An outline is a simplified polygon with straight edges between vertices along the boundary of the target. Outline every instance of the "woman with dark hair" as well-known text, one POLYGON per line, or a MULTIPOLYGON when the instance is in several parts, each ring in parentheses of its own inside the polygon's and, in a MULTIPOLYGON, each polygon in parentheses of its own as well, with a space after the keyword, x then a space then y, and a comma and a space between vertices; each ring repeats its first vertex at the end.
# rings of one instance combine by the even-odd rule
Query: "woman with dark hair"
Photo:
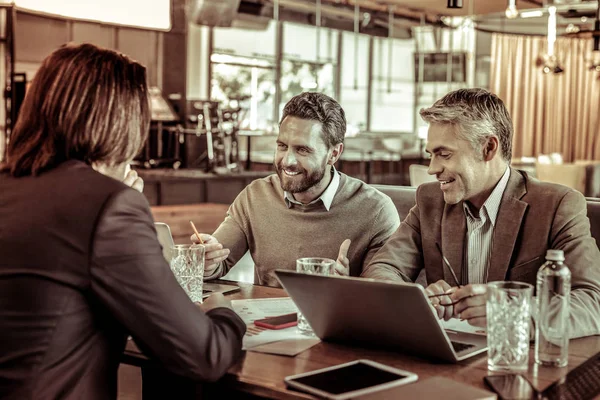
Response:
POLYGON ((28 90, 8 146, 7 159, 0 172, 0 349, 0 399, 45 399, 68 398, 103 399, 116 398, 117 368, 129 333, 146 353, 160 362, 169 372, 194 380, 217 380, 240 355, 245 325, 222 297, 206 301, 202 310, 190 301, 175 279, 162 255, 147 202, 141 193, 142 181, 132 172, 125 180, 134 190, 123 182, 127 166, 139 151, 146 138, 150 121, 145 68, 123 55, 88 44, 63 46, 45 59, 28 90))

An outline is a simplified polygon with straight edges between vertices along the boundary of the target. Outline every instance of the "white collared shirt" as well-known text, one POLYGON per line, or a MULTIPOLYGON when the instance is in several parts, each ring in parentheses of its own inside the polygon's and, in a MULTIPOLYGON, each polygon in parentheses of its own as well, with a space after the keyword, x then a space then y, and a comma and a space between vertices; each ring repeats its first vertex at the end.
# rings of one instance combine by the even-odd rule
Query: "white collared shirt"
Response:
MULTIPOLYGON (((335 195, 339 187, 340 181, 340 177, 337 171, 333 165, 332 168, 332 178, 328 186, 322 194, 316 199, 308 204, 314 204, 319 201, 323 201, 322 202, 327 211, 329 211, 335 195)), ((303 205, 302 203, 297 201, 293 196, 293 194, 286 191, 284 191, 284 200, 287 207, 288 208, 292 207, 292 204, 303 205)))
POLYGON ((487 279, 487 274, 492 250, 494 229, 502 198, 510 176, 510 169, 507 165, 506 171, 490 195, 483 204, 479 212, 479 219, 473 215, 466 202, 463 202, 463 209, 465 214, 467 226, 464 260, 463 265, 467 265, 467 271, 463 271, 463 275, 468 277, 467 283, 486 283, 487 279))

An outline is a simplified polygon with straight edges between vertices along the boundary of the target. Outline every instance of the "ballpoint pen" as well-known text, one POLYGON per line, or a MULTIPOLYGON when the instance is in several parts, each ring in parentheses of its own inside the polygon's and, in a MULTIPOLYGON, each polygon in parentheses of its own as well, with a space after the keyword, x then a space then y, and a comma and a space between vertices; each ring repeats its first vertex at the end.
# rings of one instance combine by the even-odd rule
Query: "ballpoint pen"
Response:
POLYGON ((204 244, 203 240, 202 239, 193 222, 190 219, 190 224, 197 237, 200 244, 204 244))
POLYGON ((443 253, 439 244, 439 243, 436 242, 436 246, 438 249, 443 260, 444 265, 447 267, 452 276, 457 287, 460 288, 461 286, 457 277, 449 262, 443 253))
MULTIPOLYGON (((440 245, 436 241, 436 246, 438 249, 442 257, 443 261, 443 265, 445 265, 451 274, 457 287, 461 289, 461 286, 456 275, 449 262, 442 252, 440 245)), ((447 296, 450 295, 447 293, 441 293, 443 294, 439 294, 429 295, 428 298, 431 298, 447 296)), ((454 304, 456 303, 452 303, 448 304, 439 304, 445 306, 449 306, 454 304)))

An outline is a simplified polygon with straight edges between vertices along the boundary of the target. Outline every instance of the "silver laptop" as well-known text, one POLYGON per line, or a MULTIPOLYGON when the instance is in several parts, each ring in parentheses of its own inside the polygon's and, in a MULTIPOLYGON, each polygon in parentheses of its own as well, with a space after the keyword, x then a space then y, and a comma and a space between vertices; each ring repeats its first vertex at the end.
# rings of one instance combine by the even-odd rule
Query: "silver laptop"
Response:
POLYGON ((429 358, 434 358, 452 362, 463 360, 487 350, 487 341, 485 336, 475 334, 444 330, 430 306, 429 301, 422 287, 416 284, 379 281, 370 279, 335 276, 312 275, 284 270, 276 270, 275 274, 284 288, 308 321, 317 336, 323 340, 389 348, 429 358))
MULTIPOLYGON (((162 247, 163 255, 169 264, 171 258, 170 249, 174 244, 170 228, 166 223, 155 222, 155 226, 159 242, 162 247)), ((214 293, 221 293, 226 294, 240 290, 239 286, 205 282, 203 284, 203 299, 214 293)))

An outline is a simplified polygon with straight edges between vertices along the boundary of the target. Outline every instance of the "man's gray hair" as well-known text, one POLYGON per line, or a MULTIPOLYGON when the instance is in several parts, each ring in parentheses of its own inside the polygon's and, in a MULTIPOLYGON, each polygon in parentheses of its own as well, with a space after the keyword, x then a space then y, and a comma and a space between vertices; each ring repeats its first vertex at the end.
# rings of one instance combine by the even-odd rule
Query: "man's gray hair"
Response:
POLYGON ((344 142, 344 138, 346 131, 346 120, 344 111, 337 101, 330 97, 324 94, 315 92, 304 92, 293 97, 284 107, 280 123, 288 116, 296 117, 302 119, 319 121, 322 125, 323 139, 329 148, 344 142))
POLYGON ((421 109, 420 114, 425 122, 455 126, 455 132, 459 138, 469 141, 478 153, 489 137, 494 136, 498 137, 502 157, 510 163, 512 155, 512 145, 513 127, 511 118, 502 100, 487 90, 475 88, 477 89, 460 89, 449 93, 434 103, 431 107, 421 109))

